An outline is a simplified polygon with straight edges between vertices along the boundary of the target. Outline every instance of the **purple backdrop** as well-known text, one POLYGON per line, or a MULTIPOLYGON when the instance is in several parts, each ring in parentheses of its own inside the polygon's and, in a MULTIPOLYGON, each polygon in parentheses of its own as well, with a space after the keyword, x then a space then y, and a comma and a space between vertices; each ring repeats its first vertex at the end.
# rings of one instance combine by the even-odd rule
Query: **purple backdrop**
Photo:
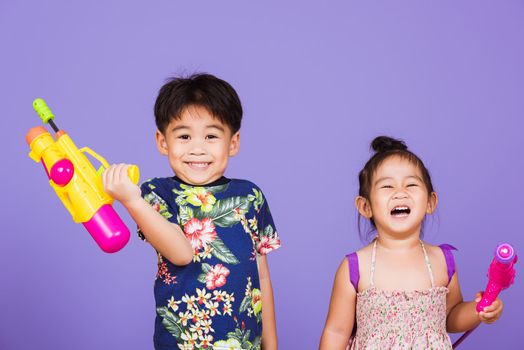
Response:
MULTIPOLYGON (((284 247, 269 257, 275 292, 279 336, 281 349, 316 349, 324 324, 334 272, 344 254, 361 246, 356 231, 356 215, 353 199, 357 191, 357 174, 369 156, 369 142, 380 133, 402 138, 428 165, 440 198, 438 214, 425 238, 432 243, 448 242, 460 248, 457 259, 463 293, 467 300, 486 285, 485 273, 495 245, 502 240, 511 241, 524 256, 522 220, 523 180, 524 40, 523 1, 406 1, 362 3, 342 1, 329 3, 294 1, 147 2, 114 1, 92 2, 3 0, 0 6, 0 93, 4 118, 1 141, 4 196, 0 250, 0 349, 151 349, 154 311, 152 285, 156 269, 154 250, 134 237, 124 250, 112 256, 102 253, 81 226, 75 225, 47 183, 43 169, 28 158, 24 136, 29 128, 40 123, 30 104, 35 97, 44 97, 55 112, 57 124, 69 132, 78 146, 89 146, 114 162, 134 162, 140 166, 143 179, 171 174, 167 162, 155 152, 152 108, 157 91, 168 75, 205 70, 232 82, 245 106, 241 153, 231 163, 227 176, 251 179, 262 187, 267 195, 284 247)), ((461 349, 522 348, 523 278, 521 273, 514 286, 502 294, 506 306, 502 319, 492 326, 482 325, 461 349)), ((129 225, 134 225, 121 206, 117 208, 129 225)))

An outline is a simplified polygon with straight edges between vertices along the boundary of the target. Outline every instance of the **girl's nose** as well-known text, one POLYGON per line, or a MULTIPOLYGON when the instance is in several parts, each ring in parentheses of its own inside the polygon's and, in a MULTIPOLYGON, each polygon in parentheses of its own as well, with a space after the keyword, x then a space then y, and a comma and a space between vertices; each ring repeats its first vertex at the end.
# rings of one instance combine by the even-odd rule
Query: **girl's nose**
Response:
POLYGON ((395 193, 393 197, 395 199, 402 199, 407 198, 407 194, 403 191, 399 191, 395 193))

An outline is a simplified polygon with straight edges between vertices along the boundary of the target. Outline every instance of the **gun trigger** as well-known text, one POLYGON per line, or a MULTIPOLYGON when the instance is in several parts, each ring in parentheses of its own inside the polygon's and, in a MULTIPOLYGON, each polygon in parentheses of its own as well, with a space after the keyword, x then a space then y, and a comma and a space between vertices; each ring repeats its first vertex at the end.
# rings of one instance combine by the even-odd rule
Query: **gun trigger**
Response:
POLYGON ((100 167, 97 171, 97 175, 101 177, 103 172, 104 172, 105 168, 104 166, 100 166, 100 167))

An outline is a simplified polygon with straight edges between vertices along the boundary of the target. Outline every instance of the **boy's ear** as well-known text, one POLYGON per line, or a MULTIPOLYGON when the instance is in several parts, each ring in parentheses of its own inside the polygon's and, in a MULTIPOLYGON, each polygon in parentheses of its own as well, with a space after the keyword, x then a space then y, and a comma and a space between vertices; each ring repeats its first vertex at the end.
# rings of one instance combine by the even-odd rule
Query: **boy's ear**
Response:
POLYGON ((355 204, 359 213, 363 216, 368 219, 372 219, 372 212, 371 207, 369 201, 365 198, 361 196, 357 196, 355 200, 355 204))
POLYGON ((438 197, 436 193, 437 192, 432 192, 429 196, 428 201, 428 205, 426 213, 428 214, 432 214, 436 209, 436 208, 438 201, 438 197))
POLYGON ((168 148, 166 140, 164 135, 158 130, 157 129, 155 136, 157 148, 159 152, 163 155, 168 155, 168 148))
POLYGON ((229 148, 229 156, 234 156, 239 152, 240 144, 240 131, 237 131, 236 133, 232 135, 229 148))

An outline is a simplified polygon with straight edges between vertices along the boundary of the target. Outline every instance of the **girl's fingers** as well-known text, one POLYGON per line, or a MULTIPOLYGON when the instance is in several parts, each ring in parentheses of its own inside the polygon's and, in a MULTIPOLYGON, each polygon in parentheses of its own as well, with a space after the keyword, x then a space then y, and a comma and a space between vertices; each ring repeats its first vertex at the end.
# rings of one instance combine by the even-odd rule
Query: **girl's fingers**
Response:
POLYGON ((477 292, 475 296, 475 302, 478 302, 476 303, 480 302, 483 292, 481 291, 482 292, 477 292))

